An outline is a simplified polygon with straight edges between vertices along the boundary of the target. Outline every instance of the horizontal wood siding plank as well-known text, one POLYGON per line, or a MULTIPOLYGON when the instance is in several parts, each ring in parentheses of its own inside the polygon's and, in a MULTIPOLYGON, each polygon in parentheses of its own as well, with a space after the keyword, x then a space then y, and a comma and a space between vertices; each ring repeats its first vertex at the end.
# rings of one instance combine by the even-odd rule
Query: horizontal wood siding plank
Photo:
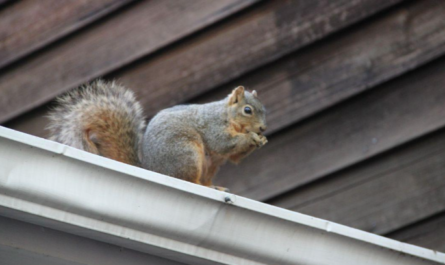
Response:
POLYGON ((114 76, 129 87, 135 89, 142 100, 147 116, 152 116, 163 108, 183 102, 240 76, 245 73, 270 62, 327 35, 392 5, 402 1, 396 0, 363 0, 355 1, 343 0, 337 1, 321 0, 313 1, 270 1, 231 21, 172 50, 114 76))
POLYGON ((92 79, 105 74, 157 50, 252 4, 256 0, 236 0, 214 1, 201 0, 189 1, 163 0, 153 0, 149 1, 142 1, 120 12, 111 18, 85 30, 34 57, 29 59, 0 76, 0 123, 42 104, 50 100, 61 93, 92 79))
POLYGON ((339 106, 328 110, 298 125, 270 137, 268 144, 248 158, 238 166, 226 166, 220 173, 217 183, 230 188, 235 193, 259 200, 267 200, 277 195, 340 170, 433 131, 445 125, 445 73, 445 60, 442 59, 407 75, 345 102, 339 106))
POLYGON ((50 104, 46 104, 34 109, 4 124, 1 124, 0 126, 4 126, 15 130, 33 135, 43 138, 48 138, 48 132, 45 127, 49 124, 49 119, 47 118, 48 112, 54 106, 50 104))
POLYGON ((391 233, 387 236, 396 240, 416 245, 435 250, 442 252, 445 252, 445 213, 441 213, 443 214, 436 215, 428 219, 391 233))
POLYGON ((3 8, 4 5, 8 3, 10 3, 14 1, 18 1, 16 0, 0 0, 0 8, 3 8))
MULTIPOLYGON (((147 116, 151 116, 163 108, 176 104, 221 83, 229 81, 230 76, 234 77, 248 70, 251 64, 259 65, 270 61, 276 52, 282 52, 275 43, 283 43, 287 50, 297 49, 350 23, 373 13, 399 1, 342 1, 336 2, 321 0, 317 1, 293 1, 291 5, 286 1, 273 1, 257 6, 242 16, 222 24, 218 27, 179 46, 151 58, 148 62, 144 62, 112 76, 125 85, 135 90, 143 105, 147 116), (265 44, 260 53, 251 52, 250 46, 265 44), (275 24, 278 14, 288 14, 281 18, 281 23, 275 24), (231 58, 223 63, 215 58, 231 58), (297 12, 298 16, 291 16, 287 11, 297 12), (342 21, 338 23, 328 24, 337 19, 342 21), (318 14, 320 7, 325 13, 318 14), (331 5, 337 6, 333 10, 331 5), (312 34, 314 30, 319 34, 312 34)), ((272 88, 274 80, 282 74, 281 64, 286 65, 285 70, 300 71, 300 65, 306 65, 312 58, 312 64, 316 62, 321 49, 317 48, 299 60, 304 51, 284 62, 280 61, 257 74, 250 75, 238 82, 255 88, 263 93, 272 88), (298 67, 292 62, 298 60, 298 67)), ((8 127, 43 137, 47 134, 43 129, 48 121, 43 117, 46 112, 44 107, 37 112, 28 114, 7 124, 8 127)), ((305 111, 299 110, 286 116, 298 118, 317 111, 314 107, 317 103, 322 108, 329 104, 323 102, 335 102, 321 98, 320 102, 313 102, 311 110, 305 111)), ((204 97, 200 102, 207 102, 225 96, 234 84, 213 94, 209 97, 204 97)), ((345 43, 352 42, 343 49, 352 48, 358 37, 352 37, 336 45, 341 47, 345 43)), ((291 91, 280 91, 284 99, 293 95, 295 100, 298 88, 291 91)), ((275 97, 267 98, 263 96, 270 111, 275 97)), ((368 42, 370 38, 366 38, 358 44, 354 54, 368 42)), ((278 118, 276 123, 272 122, 268 133, 278 128, 278 118)), ((348 87, 342 95, 354 93, 356 88, 348 87)), ((405 39, 398 41, 391 38, 393 45, 403 45, 405 39)), ((366 70, 359 62, 353 58, 346 58, 355 62, 359 69, 366 70)), ((403 27, 397 19, 389 21, 396 26, 403 27)), ((328 51, 318 57, 332 56, 328 51)), ((316 71, 315 81, 320 78, 320 73, 316 71)), ((322 47, 330 47, 330 40, 322 47)), ((381 29, 375 29, 371 38, 381 29)), ((331 77, 327 76, 324 82, 328 82, 331 77)), ((390 37, 395 32, 389 32, 390 37)), ((355 73, 349 78, 355 78, 355 73)), ((280 82, 287 82, 286 78, 280 82)), ((341 95, 334 98, 341 99, 341 95)), ((275 115, 273 110, 270 115, 275 115)), ((291 117, 287 122, 292 122, 291 117)), ((351 64, 350 60, 345 62, 351 64)), ((424 39, 423 34, 420 39, 424 39)))
POLYGON ((371 232, 381 234, 386 234, 435 214, 445 211, 445 179, 442 174, 445 170, 445 131, 443 130, 438 133, 421 139, 413 143, 360 164, 354 167, 283 195, 276 199, 269 202, 274 205, 354 227, 371 232))
POLYGON ((198 98, 195 102, 207 102, 226 96, 233 87, 241 84, 258 91, 259 96, 263 101, 268 110, 268 129, 265 134, 271 134, 339 102, 398 76, 431 60, 445 53, 445 1, 426 0, 422 1, 411 2, 368 22, 305 49, 258 71, 252 73, 220 89, 198 98))
POLYGON ((0 68, 1 68, 34 51, 74 31, 79 29, 105 15, 132 1, 133 0, 102 0, 88 1, 84 0, 72 1, 48 0, 43 1, 23 0, 0 11, 0 68))

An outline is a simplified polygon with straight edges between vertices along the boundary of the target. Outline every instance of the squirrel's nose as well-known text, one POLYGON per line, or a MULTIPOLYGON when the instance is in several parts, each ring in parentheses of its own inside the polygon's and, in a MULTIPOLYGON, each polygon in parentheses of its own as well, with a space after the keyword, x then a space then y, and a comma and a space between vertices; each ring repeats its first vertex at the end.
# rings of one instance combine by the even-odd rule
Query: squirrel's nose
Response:
POLYGON ((267 126, 262 126, 259 128, 261 132, 264 132, 266 130, 267 126))

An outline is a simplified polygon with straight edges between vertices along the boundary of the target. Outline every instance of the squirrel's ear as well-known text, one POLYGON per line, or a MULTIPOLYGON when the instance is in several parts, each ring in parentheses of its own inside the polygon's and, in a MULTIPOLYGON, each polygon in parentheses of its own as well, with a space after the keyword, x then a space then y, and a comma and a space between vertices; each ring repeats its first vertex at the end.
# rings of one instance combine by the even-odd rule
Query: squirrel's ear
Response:
POLYGON ((243 86, 238 86, 240 87, 235 88, 229 96, 229 105, 235 104, 244 99, 244 92, 245 90, 243 86))
POLYGON ((256 90, 254 90, 251 92, 254 97, 257 98, 258 96, 256 90))

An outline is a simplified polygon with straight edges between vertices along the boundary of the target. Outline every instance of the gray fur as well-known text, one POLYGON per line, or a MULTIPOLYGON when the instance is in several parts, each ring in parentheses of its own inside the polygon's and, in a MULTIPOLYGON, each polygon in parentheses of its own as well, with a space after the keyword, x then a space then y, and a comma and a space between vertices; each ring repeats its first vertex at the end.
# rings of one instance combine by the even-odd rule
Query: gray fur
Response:
POLYGON ((211 187, 211 180, 221 165, 228 160, 237 163, 257 148, 265 144, 267 140, 261 133, 266 127, 265 108, 257 98, 257 92, 246 92, 243 87, 236 88, 229 96, 222 100, 202 105, 181 105, 163 110, 152 119, 144 132, 145 124, 141 109, 132 92, 113 82, 109 83, 100 80, 79 88, 58 99, 59 106, 53 110, 49 116, 51 123, 48 128, 51 132, 51 139, 58 142, 134 165, 140 165, 140 159, 144 168, 160 173, 211 187), (246 105, 252 109, 252 114, 245 112, 246 105))
MULTIPOLYGON (((190 144, 190 142, 200 142, 205 146, 205 150, 207 162, 218 168, 226 161, 228 156, 236 150, 240 150, 252 144, 252 140, 247 133, 234 138, 228 133, 229 121, 240 115, 240 107, 229 107, 229 96, 223 100, 201 105, 182 105, 163 110, 156 115, 148 124, 144 137, 142 149, 143 157, 142 163, 145 168, 167 175, 189 180, 190 176, 194 174, 194 168, 199 159, 196 152, 190 144)), ((244 92, 244 102, 239 102, 242 106, 249 105, 254 108, 255 116, 249 119, 255 119, 255 123, 262 127, 266 127, 265 113, 265 109, 261 102, 249 92, 244 92)), ((252 132, 259 133, 259 127, 249 128, 252 132)))
POLYGON ((114 82, 106 82, 98 80, 88 85, 82 86, 57 99, 58 106, 52 110, 48 116, 50 120, 50 124, 47 128, 50 132, 50 139, 79 149, 86 150, 83 140, 83 136, 85 124, 89 122, 88 117, 94 116, 98 110, 106 110, 120 114, 123 117, 128 121, 129 127, 133 130, 133 134, 137 139, 135 149, 136 151, 140 146, 143 133, 146 127, 142 109, 140 105, 136 100, 133 92, 114 82))

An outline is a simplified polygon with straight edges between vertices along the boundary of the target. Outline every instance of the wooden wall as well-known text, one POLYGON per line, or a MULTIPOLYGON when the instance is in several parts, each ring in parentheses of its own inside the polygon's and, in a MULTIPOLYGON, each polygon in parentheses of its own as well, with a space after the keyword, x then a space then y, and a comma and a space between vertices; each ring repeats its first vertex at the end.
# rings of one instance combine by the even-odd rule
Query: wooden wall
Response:
POLYGON ((68 0, 2 0, 0 7, 0 124, 45 138, 46 112, 55 97, 85 82, 100 77, 117 80, 136 91, 149 118, 165 107, 188 102, 206 102, 221 98, 238 84, 256 90, 268 109, 269 144, 237 166, 227 165, 220 173, 216 183, 230 188, 234 193, 275 205, 429 248, 445 252, 445 55, 445 1, 437 0, 404 1, 400 0, 293 0, 267 1, 245 0, 155 0, 145 1, 123 0, 72 1, 68 0))

